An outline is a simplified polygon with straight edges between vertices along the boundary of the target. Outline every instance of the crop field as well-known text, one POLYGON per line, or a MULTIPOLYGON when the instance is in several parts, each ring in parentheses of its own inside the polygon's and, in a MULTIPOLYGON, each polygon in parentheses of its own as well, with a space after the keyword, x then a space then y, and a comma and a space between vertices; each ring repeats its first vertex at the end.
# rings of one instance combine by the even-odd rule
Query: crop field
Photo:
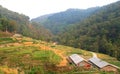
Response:
POLYGON ((41 50, 36 47, 30 46, 25 47, 27 46, 16 47, 18 46, 14 47, 8 47, 0 48, 0 65, 3 66, 7 66, 13 68, 17 68, 17 67, 24 71, 28 71, 29 72, 28 70, 32 70, 32 68, 36 68, 36 67, 38 68, 40 66, 45 66, 43 65, 48 64, 50 67, 50 65, 52 66, 58 64, 61 59, 61 57, 60 57, 53 52, 54 51, 46 50, 41 50))
MULTIPOLYGON (((93 68, 88 70, 81 67, 76 67, 68 62, 66 58, 70 55, 73 54, 78 54, 84 58, 88 60, 88 59, 92 57, 92 53, 88 51, 83 50, 76 48, 74 48, 66 46, 59 45, 55 45, 52 43, 45 42, 38 40, 30 39, 32 38, 23 37, 22 39, 10 38, 0 38, 0 70, 0 74, 115 74, 111 72, 104 72, 97 70, 99 69, 93 68)), ((115 59, 115 58, 102 54, 99 54, 98 52, 97 56, 102 59, 110 63, 120 67, 120 62, 115 59), (116 61, 113 61, 114 60, 116 61)))

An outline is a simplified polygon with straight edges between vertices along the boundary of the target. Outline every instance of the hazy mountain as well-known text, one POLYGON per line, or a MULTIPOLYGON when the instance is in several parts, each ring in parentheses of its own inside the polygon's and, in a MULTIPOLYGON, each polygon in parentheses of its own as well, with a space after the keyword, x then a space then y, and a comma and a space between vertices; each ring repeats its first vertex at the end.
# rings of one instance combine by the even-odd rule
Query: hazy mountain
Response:
POLYGON ((47 14, 49 15, 45 15, 32 19, 32 21, 40 23, 45 23, 43 22, 47 21, 48 17, 52 16, 52 14, 47 14))
POLYGON ((94 7, 96 8, 82 9, 69 9, 65 11, 57 13, 46 15, 33 19, 32 20, 32 21, 41 23, 42 24, 47 28, 51 30, 54 34, 58 33, 63 30, 64 30, 64 28, 70 25, 81 21, 88 17, 92 14, 94 14, 97 10, 98 12, 99 7, 94 7))

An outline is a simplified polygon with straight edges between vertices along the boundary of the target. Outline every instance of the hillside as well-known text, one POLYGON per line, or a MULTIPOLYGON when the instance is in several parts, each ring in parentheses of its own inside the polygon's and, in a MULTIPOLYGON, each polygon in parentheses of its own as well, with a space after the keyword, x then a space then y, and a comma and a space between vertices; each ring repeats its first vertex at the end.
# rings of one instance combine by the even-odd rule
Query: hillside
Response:
POLYGON ((20 14, 16 12, 11 11, 1 6, 0 7, 0 30, 5 31, 7 26, 7 31, 12 32, 16 31, 16 32, 24 34, 23 33, 23 32, 26 33, 24 30, 29 31, 27 30, 26 29, 26 28, 29 23, 29 17, 22 14, 20 14))
POLYGON ((99 11, 83 21, 68 28, 66 28, 66 30, 60 34, 59 33, 58 39, 56 39, 59 43, 70 46, 81 48, 86 50, 98 52, 110 55, 111 56, 113 56, 120 60, 120 48, 119 50, 120 46, 120 19, 119 21, 120 17, 120 1, 117 2, 103 7, 99 10, 99 11))
MULTIPOLYGON (((91 58, 92 56, 91 52, 78 49, 70 47, 59 45, 55 45, 52 43, 50 43, 42 41, 35 40, 31 38, 20 36, 19 38, 17 35, 10 38, 0 38, 0 62, 0 74, 19 74, 17 73, 24 74, 51 74, 49 73, 53 74, 53 73, 57 74, 80 73, 91 73, 89 74, 98 73, 105 73, 107 74, 112 72, 103 72, 98 70, 100 69, 94 68, 90 69, 89 71, 85 69, 81 68, 77 68, 73 65, 69 64, 69 63, 66 59, 69 55, 74 54, 78 54, 87 59, 91 58)), ((100 54, 98 53, 97 55, 102 59, 104 59, 106 61, 116 65, 120 67, 120 61, 118 61, 114 58, 106 55, 100 54), (114 63, 113 61, 114 59, 114 63)))
POLYGON ((43 22, 47 21, 48 18, 54 14, 49 14, 47 15, 39 16, 39 17, 31 19, 31 21, 41 23, 45 23, 43 22))
POLYGON ((85 64, 79 64, 78 62, 79 67, 76 66, 73 60, 69 61, 68 56, 69 56, 73 54, 77 54, 83 58, 87 60, 84 60, 88 62, 91 64, 88 60, 93 57, 93 52, 95 52, 94 55, 95 55, 99 58, 113 65, 116 65, 113 67, 120 67, 120 1, 102 7, 98 7, 86 9, 85 10, 77 9, 69 9, 65 11, 57 13, 45 15, 32 20, 33 21, 29 21, 29 17, 19 13, 11 11, 1 6, 0 7, 0 74, 115 74, 115 73, 111 71, 112 72, 103 71, 99 68, 88 65, 82 66, 85 64), (86 66, 88 67, 90 68, 86 68, 86 66))
POLYGON ((51 14, 46 15, 38 17, 39 18, 32 19, 32 21, 37 22, 43 24, 43 26, 51 30, 52 32, 52 33, 56 34, 64 30, 64 28, 69 26, 70 25, 81 21, 88 17, 92 14, 93 14, 99 10, 99 7, 93 7, 95 8, 91 8, 84 10, 86 9, 69 9, 65 11, 57 13, 51 14))
POLYGON ((52 33, 50 31, 39 24, 34 22, 30 22, 29 19, 29 17, 22 14, 16 13, 18 12, 11 11, 1 6, 0 7, 0 37, 8 37, 16 33, 22 34, 22 35, 30 37, 37 39, 46 40, 44 41, 49 41, 51 39, 52 35, 52 33))

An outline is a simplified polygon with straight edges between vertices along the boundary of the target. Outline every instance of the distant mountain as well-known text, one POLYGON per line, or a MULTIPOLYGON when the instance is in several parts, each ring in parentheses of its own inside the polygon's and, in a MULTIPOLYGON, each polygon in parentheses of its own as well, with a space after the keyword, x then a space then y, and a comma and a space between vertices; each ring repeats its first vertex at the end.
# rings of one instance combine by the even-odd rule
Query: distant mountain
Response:
POLYGON ((48 17, 52 16, 52 14, 47 14, 49 15, 45 15, 32 19, 33 22, 44 23, 46 20, 47 22, 48 17))
POLYGON ((56 39, 58 42, 64 45, 66 45, 75 47, 80 48, 87 50, 98 52, 110 55, 111 56, 113 56, 120 60, 120 52, 119 54, 120 50, 120 1, 118 1, 118 2, 110 4, 106 6, 101 7, 99 11, 96 13, 90 16, 83 21, 80 22, 71 26, 67 27, 66 27, 65 31, 64 31, 60 34, 58 35, 58 39, 56 39))
POLYGON ((44 25, 44 27, 48 28, 49 29, 55 34, 60 32, 64 30, 64 28, 70 25, 81 21, 88 17, 92 14, 93 14, 100 9, 98 8, 100 7, 93 7, 95 8, 90 8, 85 10, 83 9, 69 9, 65 11, 57 13, 46 15, 38 17, 39 18, 32 19, 32 21, 40 23, 44 25))

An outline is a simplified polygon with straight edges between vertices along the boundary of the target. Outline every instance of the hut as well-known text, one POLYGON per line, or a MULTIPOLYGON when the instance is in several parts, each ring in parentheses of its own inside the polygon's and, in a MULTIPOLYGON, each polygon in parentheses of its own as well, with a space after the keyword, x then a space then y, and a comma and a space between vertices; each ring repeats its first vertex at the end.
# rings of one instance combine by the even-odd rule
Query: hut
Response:
POLYGON ((117 72, 119 68, 119 67, 116 66, 108 63, 109 62, 103 61, 100 59, 96 57, 92 57, 94 58, 90 58, 89 61, 91 63, 96 67, 103 71, 108 71, 108 72, 112 71, 117 72))
POLYGON ((23 36, 20 34, 14 34, 13 37, 21 38, 23 36))
POLYGON ((91 68, 91 64, 84 59, 78 55, 76 54, 71 54, 73 55, 69 56, 69 61, 73 63, 77 66, 80 67, 91 68))
POLYGON ((23 36, 20 34, 14 34, 13 37, 14 38, 17 40, 20 40, 21 41, 23 36))

